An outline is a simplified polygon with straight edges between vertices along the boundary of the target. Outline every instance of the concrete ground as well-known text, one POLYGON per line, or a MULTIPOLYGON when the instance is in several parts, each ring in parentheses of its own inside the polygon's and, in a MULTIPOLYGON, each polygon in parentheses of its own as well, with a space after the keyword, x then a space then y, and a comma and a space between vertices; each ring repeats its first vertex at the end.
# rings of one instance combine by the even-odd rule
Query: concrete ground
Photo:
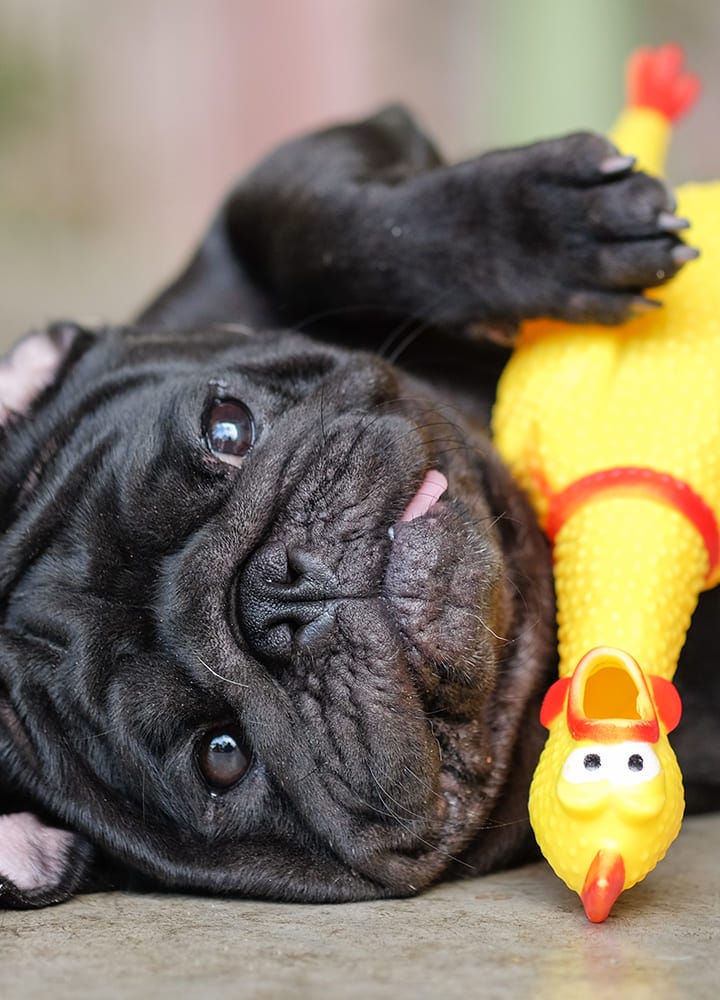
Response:
POLYGON ((665 861, 642 883, 622 896, 607 923, 593 926, 586 920, 579 902, 542 863, 478 880, 440 886, 417 899, 330 906, 300 906, 182 896, 96 894, 42 911, 0 913, 0 996, 5 1000, 124 998, 212 998, 403 998, 518 997, 542 1000, 712 998, 720 997, 720 816, 689 819, 665 861))

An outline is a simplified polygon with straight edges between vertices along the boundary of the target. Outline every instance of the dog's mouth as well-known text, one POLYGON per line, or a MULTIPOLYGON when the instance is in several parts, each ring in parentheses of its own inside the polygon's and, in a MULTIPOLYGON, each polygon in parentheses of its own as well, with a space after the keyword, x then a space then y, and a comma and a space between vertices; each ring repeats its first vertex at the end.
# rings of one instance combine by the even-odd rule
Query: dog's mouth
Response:
POLYGON ((488 512, 472 510, 472 501, 465 502, 448 494, 448 480, 442 472, 430 469, 398 520, 390 529, 391 544, 382 592, 409 651, 411 664, 431 670, 446 680, 464 677, 469 685, 477 683, 473 667, 485 659, 488 644, 497 642, 496 587, 501 569, 497 548, 482 524, 488 512))

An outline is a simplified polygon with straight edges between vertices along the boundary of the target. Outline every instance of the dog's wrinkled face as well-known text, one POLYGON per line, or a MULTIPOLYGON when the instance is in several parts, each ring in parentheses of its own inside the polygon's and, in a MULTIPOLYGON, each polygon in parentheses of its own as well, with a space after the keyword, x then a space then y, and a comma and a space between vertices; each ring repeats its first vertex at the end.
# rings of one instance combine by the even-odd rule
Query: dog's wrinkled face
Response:
MULTIPOLYGON (((542 662, 550 647, 549 576, 543 546, 482 435, 428 389, 376 358, 320 345, 291 333, 253 336, 232 327, 172 335, 124 330, 66 336, 60 376, 27 417, 6 417, 0 471, 4 528, 0 557, 4 618, 1 734, 6 771, 24 806, 80 834, 113 860, 162 884, 301 899, 335 900, 411 892, 430 882, 490 823, 499 797, 523 819, 522 799, 542 735, 531 730, 526 764, 510 758, 513 736, 542 680, 542 662), (526 577, 534 560, 538 566, 530 589, 526 577)), ((30 890, 45 891, 71 855, 66 841, 44 851, 35 834, 36 873, 23 876, 30 890)), ((490 846, 484 867, 503 854, 490 846)))

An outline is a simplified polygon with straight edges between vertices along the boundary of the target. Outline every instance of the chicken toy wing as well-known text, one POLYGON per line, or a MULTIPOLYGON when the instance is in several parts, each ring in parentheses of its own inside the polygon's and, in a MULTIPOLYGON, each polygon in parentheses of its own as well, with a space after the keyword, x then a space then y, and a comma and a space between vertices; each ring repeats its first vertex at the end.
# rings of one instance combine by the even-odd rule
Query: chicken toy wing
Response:
MULTIPOLYGON (((550 732, 532 783, 529 808, 536 839, 555 872, 581 896, 589 920, 604 921, 619 894, 643 878, 663 856, 679 831, 684 805, 681 774, 667 737, 680 718, 680 701, 671 681, 699 593, 720 581, 720 287, 720 183, 690 184, 678 190, 679 211, 692 221, 692 241, 702 252, 659 293, 663 306, 618 327, 580 327, 548 321, 526 323, 499 387, 492 427, 499 450, 530 497, 553 546, 559 633, 559 679, 547 694, 540 719, 550 732)), ((682 53, 675 45, 637 53, 629 66, 630 102, 612 136, 622 152, 635 154, 642 168, 660 173, 673 121, 696 97, 698 81, 682 71, 682 53)))

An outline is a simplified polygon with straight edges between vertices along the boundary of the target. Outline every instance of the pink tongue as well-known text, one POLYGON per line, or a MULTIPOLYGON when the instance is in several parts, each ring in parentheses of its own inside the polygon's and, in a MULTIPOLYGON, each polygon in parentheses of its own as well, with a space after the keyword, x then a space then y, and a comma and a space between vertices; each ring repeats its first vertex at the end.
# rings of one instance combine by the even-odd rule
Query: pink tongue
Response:
POLYGON ((405 509, 400 519, 401 523, 410 521, 427 513, 434 505, 448 488, 447 478, 437 470, 430 470, 426 475, 418 490, 405 509))

